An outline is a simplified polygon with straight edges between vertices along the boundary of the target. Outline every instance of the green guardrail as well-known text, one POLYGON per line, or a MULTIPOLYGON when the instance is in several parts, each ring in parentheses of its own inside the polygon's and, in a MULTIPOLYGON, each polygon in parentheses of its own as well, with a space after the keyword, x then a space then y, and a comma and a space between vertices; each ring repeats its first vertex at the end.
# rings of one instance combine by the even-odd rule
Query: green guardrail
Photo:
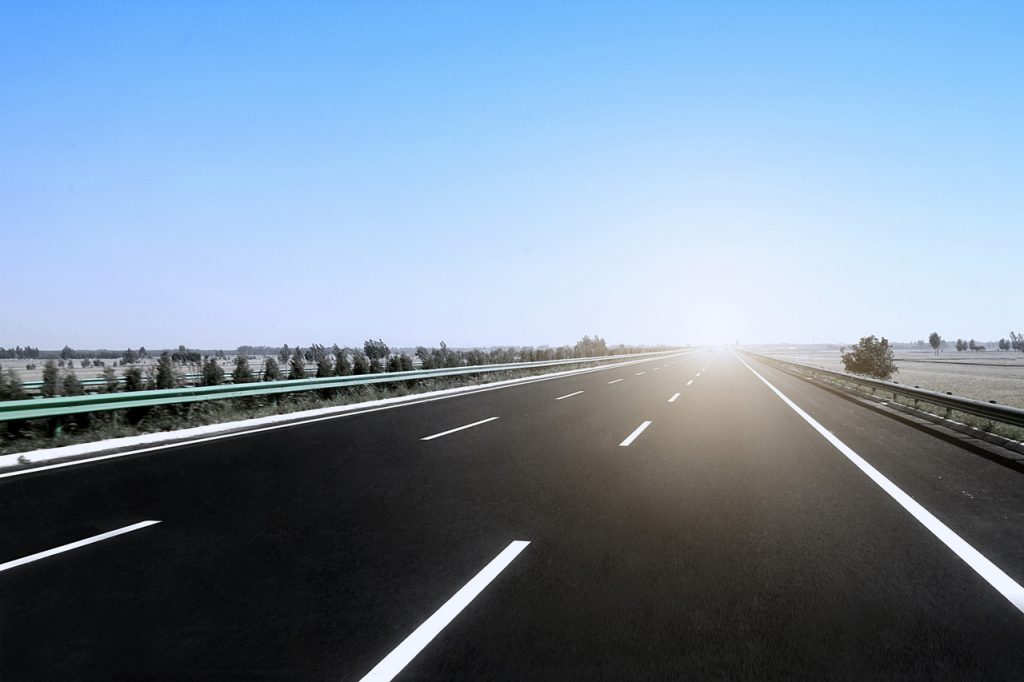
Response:
POLYGON ((112 411, 132 408, 308 391, 381 383, 393 383, 441 377, 582 364, 627 359, 649 358, 685 352, 678 349, 669 351, 569 359, 563 360, 497 364, 333 377, 313 378, 198 387, 189 387, 91 395, 42 398, 0 402, 0 421, 27 420, 96 412, 112 411))

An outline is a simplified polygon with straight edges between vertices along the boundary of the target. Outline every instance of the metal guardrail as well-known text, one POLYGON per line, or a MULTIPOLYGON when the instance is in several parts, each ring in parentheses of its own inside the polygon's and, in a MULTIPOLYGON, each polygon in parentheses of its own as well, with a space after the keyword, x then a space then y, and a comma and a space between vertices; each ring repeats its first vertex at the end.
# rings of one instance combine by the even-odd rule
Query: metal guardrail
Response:
POLYGON ((766 363, 797 374, 809 375, 813 378, 822 377, 829 380, 855 384, 869 388, 876 394, 880 391, 892 394, 894 401, 898 395, 917 402, 924 402, 947 409, 947 419, 950 411, 956 411, 989 421, 1024 428, 1024 410, 992 402, 987 402, 955 396, 951 394, 913 387, 890 381, 881 380, 830 370, 743 350, 742 352, 766 363))
POLYGON ((558 360, 469 366, 333 377, 313 378, 198 387, 190 387, 88 395, 30 399, 13 401, 0 401, 0 421, 36 419, 86 413, 234 398, 300 392, 381 383, 393 383, 442 377, 601 362, 613 360, 647 358, 685 352, 680 349, 667 351, 558 360))

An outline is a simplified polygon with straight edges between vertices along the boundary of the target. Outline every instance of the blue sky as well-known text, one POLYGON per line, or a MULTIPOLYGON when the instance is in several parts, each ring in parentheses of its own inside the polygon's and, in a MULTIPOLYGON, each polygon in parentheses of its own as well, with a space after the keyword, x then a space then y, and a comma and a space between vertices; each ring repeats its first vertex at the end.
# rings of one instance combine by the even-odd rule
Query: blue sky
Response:
POLYGON ((0 27, 0 239, 4 254, 0 345, 232 348, 240 344, 358 343, 372 335, 396 345, 562 344, 595 332, 616 343, 671 343, 848 341, 873 332, 899 341, 925 338, 934 328, 948 337, 997 338, 1022 325, 1014 284, 1024 246, 1024 5, 968 3, 535 3, 445 2, 119 3, 8 3, 0 27))

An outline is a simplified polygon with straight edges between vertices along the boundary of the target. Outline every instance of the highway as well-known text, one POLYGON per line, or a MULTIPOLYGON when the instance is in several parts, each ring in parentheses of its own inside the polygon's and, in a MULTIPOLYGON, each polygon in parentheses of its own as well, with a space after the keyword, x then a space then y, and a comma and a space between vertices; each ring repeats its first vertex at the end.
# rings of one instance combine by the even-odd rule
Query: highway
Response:
POLYGON ((725 350, 698 352, 157 450, 128 457, 0 477, 0 680, 124 680, 597 679, 1024 679, 1024 481, 1020 473, 746 357, 725 350))

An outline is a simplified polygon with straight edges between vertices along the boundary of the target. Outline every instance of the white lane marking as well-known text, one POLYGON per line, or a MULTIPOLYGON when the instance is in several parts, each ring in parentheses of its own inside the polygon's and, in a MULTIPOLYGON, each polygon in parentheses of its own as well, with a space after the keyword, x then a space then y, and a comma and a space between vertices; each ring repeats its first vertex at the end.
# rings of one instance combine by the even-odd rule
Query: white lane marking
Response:
POLYGON ((420 396, 416 395, 372 401, 368 404, 387 402, 390 404, 373 407, 353 405, 354 410, 305 419, 299 418, 295 421, 196 438, 187 438, 180 441, 73 460, 54 464, 34 467, 0 474, 0 479, 20 476, 107 460, 114 459, 230 438, 242 437, 262 432, 295 427, 323 421, 343 418, 455 398, 547 381, 647 362, 643 359, 625 361, 610 365, 558 372, 537 377, 527 377, 503 381, 484 387, 463 387, 435 392, 444 394, 431 397, 432 391, 420 396))
POLYGON ((419 653, 477 596, 529 545, 530 541, 513 541, 464 586, 361 679, 364 681, 391 680, 419 653))
POLYGON ((607 382, 608 384, 612 384, 617 383, 623 380, 623 379, 619 378, 621 379, 617 379, 607 382))
POLYGON ((786 396, 737 355, 737 359, 785 403, 892 498, 1018 609, 1024 613, 1024 588, 1005 573, 891 481, 786 396))
POLYGON ((699 372, 694 376, 699 377, 701 376, 701 372, 699 372))
POLYGON ((642 371, 637 373, 636 372, 635 376, 639 376, 647 373, 645 372, 647 371, 642 371))
POLYGON ((670 403, 675 402, 676 400, 680 395, 681 394, 677 392, 670 397, 667 402, 670 403))
POLYGON ((499 418, 497 417, 492 417, 458 427, 425 437, 421 438, 422 441, 428 441, 463 430, 496 420, 499 418))
POLYGON ((654 367, 652 371, 657 371, 661 368, 660 367, 656 367, 655 369, 654 367))
POLYGON ((578 395, 584 393, 584 392, 585 391, 581 390, 556 398, 556 400, 561 400, 578 395))
POLYGON ((627 447, 653 422, 649 421, 644 421, 641 425, 634 430, 628 437, 619 444, 620 447, 627 447))
POLYGON ((686 386, 688 386, 692 385, 694 380, 693 381, 692 379, 687 382, 686 386))
POLYGON ((0 572, 38 560, 85 546, 153 525, 161 522, 157 520, 147 520, 118 529, 97 535, 51 549, 0 564, 0 572))

